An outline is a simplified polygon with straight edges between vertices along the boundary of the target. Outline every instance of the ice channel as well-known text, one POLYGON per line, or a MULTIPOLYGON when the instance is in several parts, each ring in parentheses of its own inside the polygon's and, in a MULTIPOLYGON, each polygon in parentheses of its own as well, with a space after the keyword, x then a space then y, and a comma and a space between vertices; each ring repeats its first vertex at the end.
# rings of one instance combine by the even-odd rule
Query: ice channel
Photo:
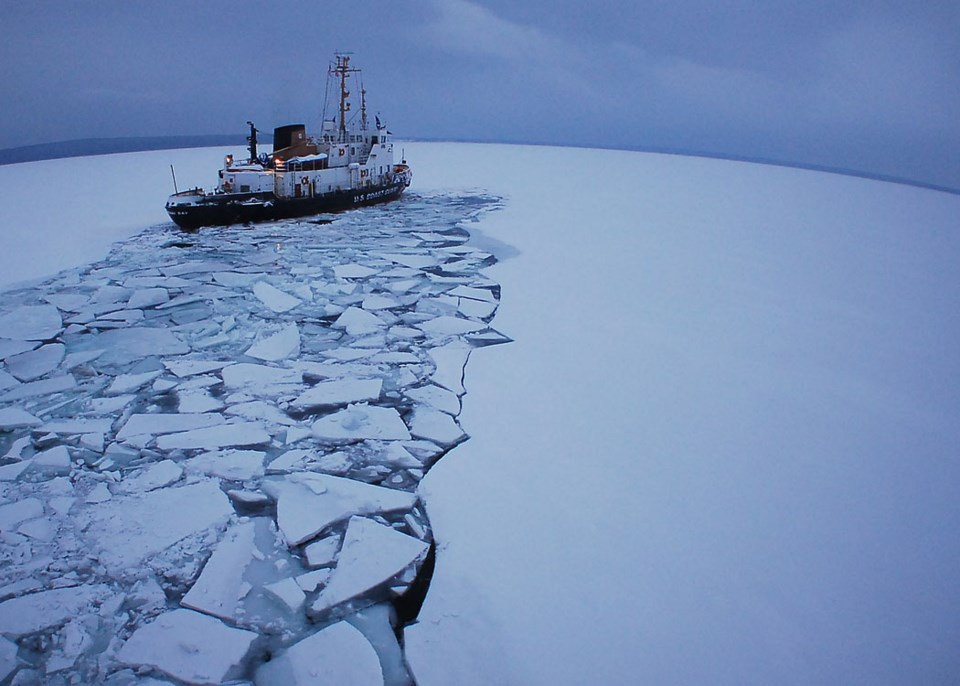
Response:
POLYGON ((491 327, 501 290, 481 272, 495 258, 471 242, 464 226, 499 203, 484 195, 410 195, 395 204, 322 218, 179 233, 172 225, 154 227, 116 246, 105 260, 4 294, 0 316, 0 679, 20 684, 307 684, 322 676, 332 683, 413 684, 403 656, 402 627, 418 613, 434 562, 431 527, 416 489, 428 468, 467 437, 459 424, 465 362, 475 348, 509 340, 491 327))

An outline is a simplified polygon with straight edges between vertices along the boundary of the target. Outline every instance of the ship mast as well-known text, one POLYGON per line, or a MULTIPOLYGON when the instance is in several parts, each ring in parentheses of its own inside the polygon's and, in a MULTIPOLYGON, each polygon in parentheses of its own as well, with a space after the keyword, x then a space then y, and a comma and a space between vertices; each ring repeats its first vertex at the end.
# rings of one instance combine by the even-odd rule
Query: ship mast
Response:
MULTIPOLYGON (((340 83, 339 126, 340 141, 346 141, 346 113, 350 111, 351 105, 348 99, 350 94, 346 87, 346 80, 350 74, 359 73, 359 69, 349 67, 350 56, 343 53, 335 53, 336 65, 333 72, 339 77, 340 83)), ((365 102, 362 106, 362 114, 365 118, 365 102)), ((360 93, 363 97, 364 92, 360 93)))

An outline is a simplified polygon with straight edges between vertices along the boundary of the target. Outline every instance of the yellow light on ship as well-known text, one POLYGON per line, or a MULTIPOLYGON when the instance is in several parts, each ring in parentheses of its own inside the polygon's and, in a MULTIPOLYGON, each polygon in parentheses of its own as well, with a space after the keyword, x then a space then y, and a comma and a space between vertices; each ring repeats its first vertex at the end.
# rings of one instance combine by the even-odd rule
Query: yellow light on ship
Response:
POLYGON ((226 156, 226 160, 228 164, 232 164, 233 160, 233 156, 234 155, 230 154, 226 156))

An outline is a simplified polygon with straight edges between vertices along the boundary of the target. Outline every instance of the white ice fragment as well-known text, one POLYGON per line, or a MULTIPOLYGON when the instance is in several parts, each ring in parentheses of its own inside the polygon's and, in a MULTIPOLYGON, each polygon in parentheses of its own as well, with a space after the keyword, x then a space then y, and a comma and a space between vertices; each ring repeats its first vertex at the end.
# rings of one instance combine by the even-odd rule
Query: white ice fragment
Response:
POLYGON ((362 440, 366 439, 381 440, 406 440, 410 438, 409 431, 395 408, 361 405, 356 405, 318 419, 312 426, 314 436, 322 440, 362 440))
POLYGON ((165 393, 177 387, 178 383, 170 379, 157 378, 150 387, 155 393, 165 393))
POLYGON ((271 661, 263 664, 257 669, 255 679, 257 686, 309 686, 317 683, 352 685, 383 684, 383 674, 377 653, 361 632, 346 622, 338 622, 298 642, 285 651, 275 655, 271 661))
POLYGON ((151 414, 132 414, 116 436, 117 440, 123 441, 136 436, 145 435, 157 435, 181 432, 219 425, 224 423, 225 419, 221 415, 200 413, 194 414, 164 414, 155 413, 151 414))
POLYGON ((91 504, 102 503, 109 500, 113 497, 106 483, 101 482, 96 485, 93 490, 89 493, 85 499, 85 502, 91 504))
POLYGON ((32 460, 32 465, 41 471, 49 473, 50 472, 64 474, 69 473, 71 466, 70 455, 68 449, 65 445, 59 445, 36 454, 32 460))
POLYGON ((312 593, 321 585, 325 584, 329 578, 333 570, 325 569, 320 569, 298 575, 295 579, 297 584, 305 593, 312 593))
POLYGON ((328 473, 338 475, 344 475, 352 469, 354 464, 347 452, 338 451, 321 456, 315 463, 318 470, 328 473))
POLYGON ((234 525, 230 528, 207 561, 199 578, 182 600, 181 605, 224 619, 235 619, 243 596, 241 590, 244 583, 244 574, 256 551, 255 538, 255 523, 251 520, 234 525))
POLYGON ((226 387, 236 389, 249 389, 256 392, 271 393, 298 384, 302 384, 302 376, 299 371, 291 369, 272 367, 250 363, 238 363, 223 368, 221 376, 226 387))
POLYGON ((251 422, 242 423, 226 424, 179 433, 168 434, 158 437, 156 443, 158 448, 162 450, 185 449, 200 449, 213 450, 226 447, 246 447, 266 444, 270 442, 270 436, 259 423, 251 422))
POLYGON ((417 327, 429 335, 440 337, 445 336, 455 336, 473 332, 486 328, 486 324, 480 321, 476 321, 459 317, 449 316, 444 315, 421 323, 417 327))
POLYGON ((260 400, 255 400, 236 404, 229 407, 225 410, 225 414, 232 416, 236 416, 255 421, 260 420, 271 423, 289 426, 294 426, 297 422, 291 418, 273 404, 260 400))
POLYGON ((277 361, 297 356, 300 352, 301 342, 299 330, 296 323, 291 322, 279 331, 254 343, 245 353, 247 356, 268 361, 277 361))
POLYGON ((225 406, 224 402, 212 396, 205 390, 190 391, 178 393, 178 411, 186 413, 207 413, 222 410, 225 406))
POLYGON ((187 461, 184 465, 189 469, 228 480, 239 481, 247 481, 264 474, 263 461, 265 457, 265 452, 245 450, 233 450, 231 451, 209 452, 187 461))
POLYGON ((21 384, 9 390, 0 398, 0 402, 4 402, 23 399, 38 396, 44 396, 75 389, 77 385, 76 381, 72 375, 65 375, 21 384))
POLYGON ((382 389, 382 379, 357 379, 350 378, 327 381, 322 381, 305 391, 291 403, 295 409, 303 411, 324 407, 330 407, 368 401, 374 401, 379 399, 382 389))
POLYGON ((37 427, 44 422, 28 412, 17 407, 5 407, 0 410, 0 431, 9 431, 20 428, 37 427))
POLYGON ((337 565, 328 583, 311 607, 312 612, 318 613, 370 591, 395 576, 426 553, 429 546, 424 542, 366 518, 354 516, 350 520, 341 549, 337 565))
POLYGON ((37 592, 13 598, 0 603, 0 633, 14 638, 56 626, 77 615, 86 607, 111 593, 110 587, 101 585, 83 585, 37 592))
POLYGON ((320 353, 325 357, 330 358, 340 361, 347 362, 354 361, 372 356, 375 351, 367 349, 361 349, 350 347, 341 347, 336 349, 325 350, 320 353))
POLYGON ((47 502, 53 511, 60 516, 66 516, 75 502, 75 497, 60 496, 49 498, 47 502))
POLYGON ((3 682, 19 665, 17 658, 18 648, 17 644, 5 638, 0 637, 0 682, 3 682))
POLYGON ((34 519, 25 522, 18 527, 17 532, 39 541, 47 542, 51 541, 57 532, 58 526, 53 522, 47 519, 34 519))
POLYGON ((38 431, 55 434, 74 435, 90 433, 106 433, 110 431, 113 423, 112 419, 107 418, 105 419, 69 419, 53 421, 44 424, 38 431))
POLYGON ((403 254, 384 254, 382 257, 391 261, 409 268, 419 270, 428 267, 436 266, 437 262, 436 258, 428 254, 421 253, 403 254))
POLYGON ((38 517, 42 516, 43 512, 43 506, 40 500, 33 498, 27 498, 3 505, 0 505, 0 531, 6 532, 14 530, 21 522, 38 517))
POLYGON ((21 437, 13 441, 7 453, 2 457, 6 459, 17 460, 23 459, 23 450, 27 447, 32 445, 32 439, 28 436, 21 436, 21 437))
POLYGON ((135 374, 122 374, 115 377, 113 382, 104 391, 104 395, 109 396, 116 396, 131 393, 137 390, 151 382, 163 373, 159 370, 135 374))
POLYGON ((378 294, 371 294, 364 298, 361 304, 362 309, 369 311, 374 311, 395 308, 401 305, 393 298, 378 294))
POLYGON ((5 361, 9 372, 20 381, 31 381, 39 378, 49 373, 57 368, 63 360, 65 355, 65 346, 60 343, 45 344, 39 348, 8 357, 5 361))
POLYGON ((178 609, 163 614, 151 623, 138 628, 120 649, 118 659, 125 664, 151 666, 168 675, 190 684, 218 684, 226 680, 240 665, 257 636, 254 632, 228 627, 219 620, 187 609, 178 609))
POLYGON ((306 599, 306 595, 294 579, 290 578, 286 578, 274 583, 268 584, 263 587, 265 592, 284 605, 289 612, 296 613, 302 609, 306 599))
POLYGON ((122 493, 141 493, 168 486, 178 481, 183 473, 182 467, 172 460, 166 459, 148 466, 135 475, 128 477, 121 481, 117 487, 122 493))
POLYGON ((450 447, 465 439, 466 435, 451 415, 431 408, 420 407, 415 409, 411 421, 410 432, 412 436, 428 440, 444 447, 450 447))
POLYGON ((304 546, 304 553, 306 558, 307 566, 311 568, 331 566, 335 561, 340 548, 340 536, 329 536, 304 546))
POLYGON ((46 296, 44 299, 62 310, 70 312, 78 312, 85 308, 90 302, 90 298, 85 295, 77 293, 57 293, 46 296))
POLYGON ((5 371, 0 370, 0 390, 5 390, 19 386, 21 382, 17 380, 11 375, 5 371))
POLYGON ((311 456, 312 452, 302 449, 296 449, 285 452, 270 462, 266 469, 267 474, 286 473, 300 468, 305 460, 311 456))
POLYGON ((187 536, 223 524, 234 511, 215 480, 207 480, 181 487, 167 488, 115 498, 105 503, 89 507, 78 517, 90 523, 83 528, 87 543, 94 550, 98 550, 99 560, 110 567, 124 568, 136 565, 147 557, 165 549, 187 536))
POLYGON ((0 482, 5 482, 16 481, 21 475, 30 465, 30 461, 24 461, 0 466, 0 482))
POLYGON ((355 264, 336 265, 333 270, 337 279, 361 279, 366 278, 378 273, 378 270, 363 265, 355 264))
POLYGON ((497 303, 492 303, 464 298, 461 298, 458 307, 458 311, 466 317, 477 319, 485 319, 493 315, 498 306, 497 303))
POLYGON ((371 361, 375 363, 400 364, 415 364, 421 361, 415 354, 407 352, 401 352, 382 352, 374 355, 371 361))
POLYGON ((356 307, 349 307, 335 320, 333 327, 345 329, 348 334, 352 336, 359 336, 377 332, 386 325, 382 320, 372 313, 356 307))
POLYGON ((177 377, 183 378, 196 375, 201 375, 213 371, 218 371, 232 363, 224 361, 196 360, 181 360, 165 360, 163 363, 166 368, 177 377))
POLYGON ((0 316, 0 338, 28 341, 39 341, 52 339, 62 331, 63 325, 60 313, 55 305, 29 305, 21 306, 10 312, 0 316))
POLYGON ((152 307, 163 304, 169 301, 169 292, 164 288, 156 287, 137 290, 131 295, 127 303, 127 307, 131 309, 140 309, 152 307))
POLYGON ((137 397, 133 393, 109 398, 91 398, 88 402, 89 409, 96 414, 115 414, 119 413, 137 397))
POLYGON ((70 370, 93 361, 100 357, 103 354, 104 350, 90 350, 86 351, 81 351, 67 354, 61 366, 65 370, 70 370))
POLYGON ((460 285, 448 292, 448 294, 456 297, 469 299, 491 303, 496 303, 497 299, 491 290, 486 288, 478 288, 462 285, 460 285))
POLYGON ((123 364, 138 361, 151 355, 162 356, 184 355, 191 349, 171 331, 164 328, 134 327, 126 327, 103 331, 97 337, 97 345, 105 350, 101 360, 109 364, 123 364))
POLYGON ((461 405, 460 398, 452 391, 433 384, 429 384, 424 386, 405 390, 404 393, 407 397, 453 416, 457 416, 461 410, 461 405))
POLYGON ((422 463, 418 460, 400 444, 396 442, 389 442, 378 457, 392 464, 400 467, 415 468, 422 468, 422 463))
POLYGON ((463 379, 464 369, 471 351, 471 346, 461 341, 452 341, 443 346, 430 350, 429 355, 436 366, 436 370, 431 378, 434 383, 455 393, 459 396, 464 394, 463 379))
POLYGON ((292 296, 264 281, 259 281, 253 285, 254 294, 263 304, 271 310, 278 313, 286 312, 301 304, 301 300, 292 296))
POLYGON ((254 506, 265 505, 272 502, 269 496, 259 492, 234 489, 227 491, 227 495, 234 501, 241 504, 254 506))
POLYGON ((411 510, 417 500, 416 494, 390 489, 340 477, 322 474, 305 473, 288 477, 283 481, 271 481, 264 484, 264 488, 278 497, 277 523, 289 546, 298 545, 313 538, 331 525, 352 515, 411 510))
POLYGON ((79 445, 80 447, 95 453, 102 453, 105 445, 105 434, 102 432, 93 432, 80 435, 79 445))

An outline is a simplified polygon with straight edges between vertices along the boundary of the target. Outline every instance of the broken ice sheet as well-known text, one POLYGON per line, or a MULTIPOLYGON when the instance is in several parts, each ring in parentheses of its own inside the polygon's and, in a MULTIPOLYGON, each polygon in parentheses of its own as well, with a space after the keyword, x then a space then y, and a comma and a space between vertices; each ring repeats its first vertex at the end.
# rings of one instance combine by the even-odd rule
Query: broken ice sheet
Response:
POLYGON ((424 542, 366 518, 356 516, 351 518, 341 548, 337 565, 328 583, 311 606, 311 613, 319 613, 368 592, 387 581, 425 554, 429 546, 424 542))
POLYGON ((150 623, 138 628, 119 650, 118 657, 122 663, 155 667, 162 672, 191 684, 218 684, 238 672, 240 665, 257 636, 254 632, 228 627, 219 620, 187 609, 178 609, 163 614, 150 623))
POLYGON ((270 436, 258 422, 238 422, 159 436, 156 441, 157 446, 160 450, 193 449, 215 450, 219 448, 232 447, 242 447, 263 445, 270 443, 270 436))
POLYGON ((17 308, 11 312, 0 315, 0 338, 28 341, 40 341, 52 339, 62 331, 63 323, 59 310, 53 305, 25 305, 17 308))
POLYGON ((254 294, 263 304, 271 310, 277 313, 284 313, 300 305, 302 301, 264 281, 259 281, 253 285, 254 294))
POLYGON ((184 466, 189 470, 214 476, 227 480, 238 481, 249 481, 264 474, 263 462, 265 457, 265 452, 245 450, 232 450, 205 453, 185 462, 184 466))
POLYGON ((271 661, 260 666, 257 671, 255 681, 258 686, 306 686, 322 682, 330 684, 383 684, 383 674, 377 653, 361 632, 346 622, 338 622, 304 639, 274 656, 271 661))
POLYGON ((60 624, 77 615, 85 608, 101 600, 110 594, 110 588, 105 585, 82 585, 64 588, 42 591, 9 599, 0 604, 0 632, 6 636, 17 637, 37 632, 60 624))
POLYGON ((207 561, 199 578, 182 600, 181 605, 221 618, 235 620, 240 603, 248 590, 245 586, 244 575, 248 565, 258 553, 255 542, 255 525, 252 520, 236 524, 230 528, 207 561))
POLYGON ((307 411, 313 409, 377 400, 380 396, 382 388, 382 379, 356 379, 350 378, 328 381, 321 381, 303 393, 292 402, 292 407, 300 411, 307 411))
POLYGON ((65 346, 60 343, 51 343, 32 350, 8 357, 5 361, 9 372, 20 381, 31 381, 41 377, 56 369, 64 359, 65 353, 65 346))
POLYGON ((410 438, 410 433, 396 409, 388 407, 353 405, 346 409, 321 418, 314 423, 312 429, 314 436, 322 440, 341 441, 348 441, 368 439, 393 440, 406 440, 410 438))
POLYGON ((278 499, 277 512, 277 523, 288 544, 294 546, 307 541, 321 533, 330 526, 353 515, 411 510, 419 498, 415 494, 381 487, 341 477, 322 474, 303 473, 289 476, 285 479, 267 479, 262 488, 278 499))

